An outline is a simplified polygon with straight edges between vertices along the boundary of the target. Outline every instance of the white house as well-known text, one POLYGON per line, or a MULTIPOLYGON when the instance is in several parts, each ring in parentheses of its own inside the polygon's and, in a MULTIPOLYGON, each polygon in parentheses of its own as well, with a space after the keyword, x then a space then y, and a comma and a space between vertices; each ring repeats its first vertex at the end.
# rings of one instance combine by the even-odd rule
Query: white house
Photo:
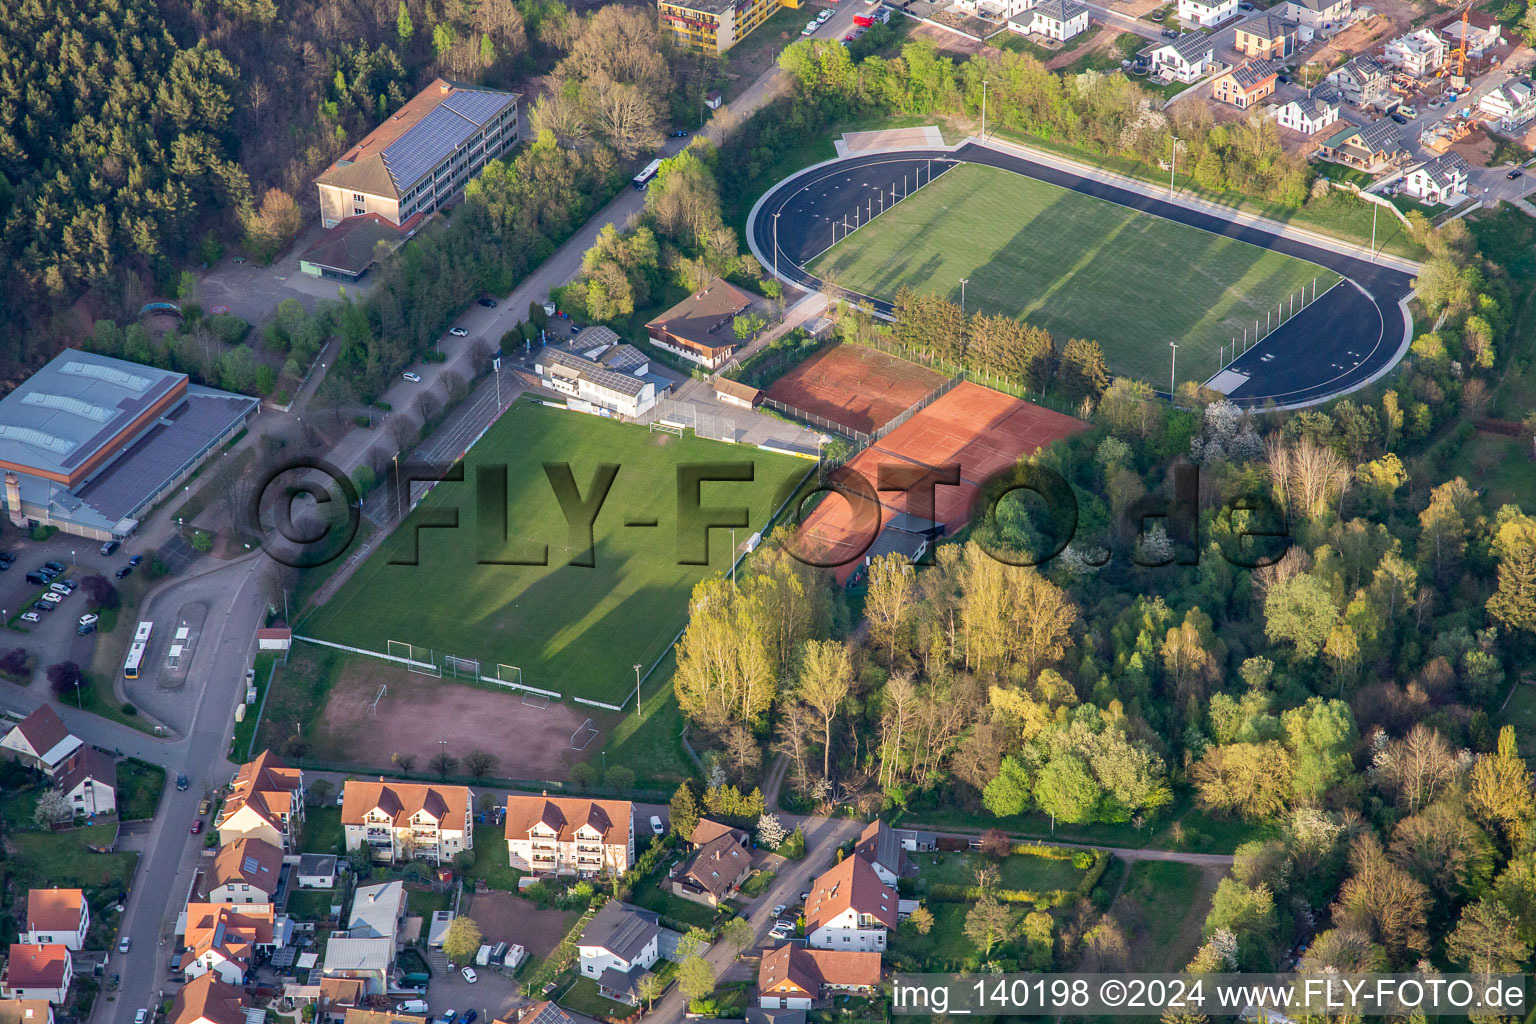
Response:
POLYGON ((1341 99, 1354 105, 1364 107, 1377 104, 1389 95, 1390 74, 1380 62, 1366 55, 1358 55, 1326 76, 1325 82, 1337 90, 1341 99))
POLYGON ((853 850, 854 856, 863 858, 873 867, 881 882, 889 888, 896 888, 898 880, 904 869, 906 860, 900 836, 896 830, 876 818, 862 833, 853 850))
POLYGON ((1187 24, 1196 24, 1203 27, 1211 27, 1221 23, 1236 15, 1238 11, 1238 0, 1178 0, 1177 9, 1177 18, 1187 24))
POLYGON ((74 814, 87 817, 115 813, 116 764, 111 756, 93 747, 81 746, 64 764, 55 777, 56 787, 68 803, 74 814))
POLYGON ((375 858, 393 863, 399 860, 424 859, 440 865, 451 861, 459 852, 473 848, 473 793, 465 786, 351 781, 344 782, 341 819, 347 851, 367 847, 375 858))
POLYGON ((809 945, 816 948, 864 951, 882 951, 886 948, 888 932, 896 928, 898 921, 898 899, 895 891, 884 884, 870 862, 859 856, 850 856, 816 879, 805 907, 805 930, 809 945))
POLYGON ((586 925, 577 941, 580 971, 583 976, 594 980, 603 996, 632 1005, 639 1003, 638 983, 659 958, 659 915, 624 903, 615 899, 608 902, 586 925))
POLYGON ((608 874, 619 875, 627 871, 634 858, 633 805, 627 801, 509 795, 505 815, 505 836, 510 866, 517 870, 546 875, 574 874, 585 878, 608 874))
POLYGON ((333 854, 303 854, 298 857, 293 870, 298 888, 309 888, 330 889, 335 887, 337 882, 337 857, 333 854))
POLYGON ((1313 94, 1294 99, 1280 108, 1276 117, 1278 126, 1307 135, 1313 135, 1337 121, 1339 114, 1338 103, 1322 99, 1313 94))
POLYGON ((279 887, 283 858, 282 850, 258 839, 241 839, 219 848, 210 871, 207 898, 208 903, 247 904, 271 903, 279 887))
POLYGON ((1495 120, 1500 131, 1509 132, 1521 129, 1536 116, 1536 90, 1528 79, 1509 79, 1489 91, 1479 100, 1479 111, 1491 120, 1495 120))
POLYGON ((1323 36, 1331 35, 1343 28, 1352 11, 1352 0, 1287 0, 1270 11, 1286 20, 1294 22, 1323 36))
POLYGON ((1198 80, 1212 67, 1214 60, 1214 46, 1208 33, 1190 32, 1181 35, 1176 39, 1151 46, 1140 52, 1148 58, 1151 74, 1190 84, 1198 80))
POLYGON ((546 346, 536 357, 534 368, 548 387, 568 397, 573 408, 608 413, 634 418, 648 412, 656 403, 655 383, 644 378, 644 369, 637 373, 611 368, 598 360, 546 346))
POLYGON ((1407 172, 1403 178, 1404 190, 1410 195, 1430 205, 1451 201, 1452 197, 1466 194, 1470 166, 1462 155, 1453 150, 1407 172))
POLYGON ((286 850, 292 849, 297 837, 297 826, 304 818, 304 790, 302 770, 289 768, 269 751, 263 751, 256 759, 241 766, 234 778, 229 795, 215 823, 222 845, 240 838, 257 838, 286 850))
POLYGON ((1089 8, 1076 0, 1043 0, 1010 18, 1007 25, 1012 31, 1024 34, 1036 34, 1064 42, 1087 30, 1089 22, 1089 8))
POLYGON ((1446 43, 1432 30, 1426 27, 1393 39, 1384 47, 1383 56, 1386 62, 1399 68, 1405 73, 1418 78, 1432 74, 1445 63, 1448 51, 1446 43))
POLYGON ((54 889, 29 889, 27 905, 24 939, 27 944, 41 946, 58 944, 78 953, 83 948, 90 921, 89 907, 81 889, 54 889))
POLYGON ((0 979, 0 995, 6 999, 23 1000, 45 1000, 56 1005, 64 1004, 73 978, 72 954, 63 944, 37 944, 14 943, 10 947, 4 975, 0 979))
POLYGON ((70 733, 55 711, 49 705, 43 705, 10 730, 0 741, 0 748, 21 762, 40 769, 51 778, 70 756, 82 746, 82 741, 70 733))
POLYGON ((764 954, 760 962, 758 981, 760 1009, 810 1010, 827 995, 838 993, 872 993, 881 981, 881 956, 875 952, 810 949, 791 943, 764 954))

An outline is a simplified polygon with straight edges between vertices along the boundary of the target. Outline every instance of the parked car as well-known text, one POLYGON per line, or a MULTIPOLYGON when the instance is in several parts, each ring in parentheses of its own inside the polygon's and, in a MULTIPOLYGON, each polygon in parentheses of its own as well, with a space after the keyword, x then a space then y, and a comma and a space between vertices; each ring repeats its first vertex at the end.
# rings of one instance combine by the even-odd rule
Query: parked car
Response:
POLYGON ((773 917, 780 918, 787 909, 787 905, 783 904, 779 904, 774 907, 771 913, 773 917))
POLYGON ((813 34, 819 26, 814 21, 807 24, 801 31, 801 36, 809 36, 813 34))
MULTIPOLYGON (((209 799, 205 797, 200 802, 198 809, 199 815, 205 815, 209 812, 211 804, 209 799)), ((405 1011, 409 1013, 414 1011, 405 1011)))
POLYGON ((1162 37, 1169 39, 1177 39, 1179 34, 1176 30, 1171 29, 1163 29, 1161 33, 1162 37))
POLYGON ((66 595, 54 591, 50 591, 42 595, 42 601, 52 604, 58 604, 65 600, 66 595))
POLYGON ((497 308, 497 300, 490 298, 482 298, 478 301, 481 306, 488 308, 497 308))
POLYGON ((834 13, 829 10, 823 10, 817 14, 816 19, 818 23, 824 23, 829 20, 830 20, 834 13))
MULTIPOLYGON (((474 983, 477 981, 477 976, 473 968, 467 967, 462 968, 461 973, 467 983, 474 983)), ((466 1016, 465 1021, 471 1020, 466 1016)))
POLYGON ((801 903, 806 902, 811 894, 810 891, 804 891, 800 893, 799 898, 801 903))
POLYGON ((128 563, 129 567, 136 567, 142 563, 143 559, 143 555, 134 555, 129 558, 128 563))
POLYGON ((20 616, 21 621, 32 623, 37 623, 41 621, 41 617, 37 611, 29 610, 20 616))
POLYGON ((450 329, 449 334, 456 337, 467 337, 467 330, 457 326, 450 329))
POLYGON ((114 540, 110 540, 103 543, 99 550, 101 555, 105 557, 110 556, 116 552, 120 546, 120 542, 114 540))
POLYGON ((131 574, 133 570, 133 566, 130 565, 121 567, 114 573, 114 577, 119 580, 125 578, 131 574))
POLYGON ((1516 168, 1507 173, 1506 177, 1511 180, 1516 179, 1522 176, 1523 172, 1520 168, 1516 168))
POLYGON ((44 562, 44 568, 50 570, 56 575, 61 574, 66 570, 66 566, 56 561, 44 562))
POLYGON ((1401 114, 1393 111, 1389 116, 1395 122, 1403 125, 1407 124, 1408 119, 1401 114))
POLYGON ((148 1009, 141 1008, 136 1011, 134 1020, 135 1024, 145 1024, 148 1017, 148 1009))
POLYGON ((78 586, 77 581, 67 579, 62 581, 51 583, 50 590, 67 596, 71 595, 78 586))
POLYGON ((27 583, 35 586, 46 584, 51 577, 38 571, 32 571, 27 573, 25 578, 27 583))
POLYGON ((79 626, 86 626, 95 624, 100 620, 97 614, 88 612, 80 616, 78 622, 79 626))
POLYGON ((653 834, 659 836, 664 834, 664 830, 662 822, 658 815, 651 815, 649 821, 653 834))
POLYGON ((457 1018, 456 1011, 450 1008, 443 1013, 440 1019, 441 1024, 454 1024, 457 1018))
POLYGON ((178 791, 186 791, 189 787, 189 778, 184 772, 177 775, 176 784, 178 791))
POLYGON ((689 132, 686 130, 675 130, 670 133, 670 137, 675 138, 683 138, 688 136, 689 132))
POLYGON ((204 823, 202 819, 198 818, 192 825, 190 829, 190 834, 199 834, 202 832, 204 823))
POLYGON ((35 603, 32 607, 34 611, 49 612, 54 611, 55 604, 41 600, 35 603))
POLYGON ((422 379, 419 374, 411 371, 407 371, 402 374, 404 380, 414 383, 420 383, 422 379))
POLYGON ((786 919, 780 919, 775 922, 774 929, 780 931, 787 933, 793 933, 795 926, 794 922, 786 919))
POLYGON ((131 938, 125 935, 120 941, 118 947, 118 953, 125 954, 129 952, 131 943, 131 938))
POLYGON ((473 1024, 478 1019, 479 1015, 478 1010, 470 1009, 461 1019, 460 1024, 473 1024))
POLYGON ((87 625, 78 625, 76 631, 77 635, 82 636, 89 635, 97 631, 97 627, 94 623, 87 625))

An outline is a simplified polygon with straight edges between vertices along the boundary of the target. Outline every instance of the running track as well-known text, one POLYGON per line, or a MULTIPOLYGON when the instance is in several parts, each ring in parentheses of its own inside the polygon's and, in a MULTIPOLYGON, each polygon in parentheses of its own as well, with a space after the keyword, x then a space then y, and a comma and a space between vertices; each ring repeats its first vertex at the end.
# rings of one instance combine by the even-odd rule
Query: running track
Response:
MULTIPOLYGON (((1243 405, 1306 406, 1361 388, 1396 364, 1405 351, 1411 324, 1400 302, 1412 292, 1411 275, 1362 258, 1158 199, 1111 183, 1083 176, 1013 154, 970 143, 955 149, 914 150, 853 156, 809 168, 780 182, 757 202, 748 223, 749 242, 763 263, 786 281, 815 290, 823 284, 803 267, 844 234, 842 225, 880 211, 879 194, 889 198, 962 162, 989 165, 1328 267, 1346 279, 1228 365, 1229 369, 1249 377, 1228 396, 1243 405)), ((875 297, 850 293, 888 315, 892 305, 875 297)), ((1128 280, 1125 287, 1151 286, 1128 280)), ((1159 346, 1170 339, 1152 339, 1159 346)))

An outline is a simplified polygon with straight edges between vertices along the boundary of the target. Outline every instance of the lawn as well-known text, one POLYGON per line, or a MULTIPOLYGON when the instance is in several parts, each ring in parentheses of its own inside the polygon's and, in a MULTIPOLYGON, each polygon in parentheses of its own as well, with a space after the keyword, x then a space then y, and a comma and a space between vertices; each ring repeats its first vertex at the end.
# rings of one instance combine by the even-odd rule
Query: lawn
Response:
POLYGON ((682 733, 685 721, 676 700, 672 680, 675 669, 675 652, 669 651, 645 687, 640 717, 627 713, 607 737, 601 750, 589 748, 587 761, 596 767, 627 766, 635 772, 636 789, 655 788, 674 790, 678 783, 694 776, 694 767, 682 746, 682 733))
POLYGON ((686 926, 695 926, 707 929, 712 928, 717 915, 714 908, 677 897, 664 888, 670 858, 664 858, 656 870, 635 885, 631 900, 633 904, 658 913, 686 926))
POLYGON ((430 889, 407 887, 407 906, 409 915, 423 917, 425 926, 434 912, 448 910, 451 902, 450 893, 434 891, 430 889))
POLYGON ((1012 855, 999 862, 979 853, 957 853, 913 854, 913 863, 918 869, 920 879, 932 884, 975 885, 976 870, 981 867, 996 866, 1000 871, 999 883, 1003 888, 1044 892, 1072 889, 1084 874, 1069 861, 1029 855, 1012 855))
POLYGON ((1204 380, 1219 369, 1219 349, 1304 285, 1326 289, 1338 279, 1332 271, 1265 249, 1144 214, 997 168, 966 164, 952 170, 827 251, 809 266, 818 274, 832 273, 842 286, 890 300, 901 286, 940 291, 958 303, 964 278, 966 310, 1014 315, 1054 333, 1060 345, 1073 336, 1098 340, 1113 371, 1157 383, 1167 380, 1170 354, 1166 339, 1181 339, 1178 363, 1182 380, 1204 380))
POLYGON ((1142 971, 1178 971, 1186 965, 1197 948, 1216 882, 1222 873, 1220 869, 1168 861, 1140 861, 1133 864, 1123 890, 1111 911, 1123 928, 1132 951, 1131 961, 1142 971))
POLYGON ((289 895, 286 906, 287 913, 297 920, 313 922, 323 922, 329 919, 331 907, 341 901, 341 894, 337 890, 295 889, 289 895))
POLYGON ((258 716, 263 707, 263 703, 278 657, 276 653, 268 651, 257 655, 254 662, 254 682, 257 689, 257 700, 255 704, 246 706, 244 719, 235 723, 230 755, 232 761, 239 763, 249 760, 253 753, 253 741, 259 720, 258 716))
POLYGON ((117 824, 103 824, 56 832, 13 832, 5 838, 11 854, 7 870, 18 880, 25 880, 23 887, 74 887, 124 892, 131 883, 139 854, 131 852, 97 853, 89 851, 88 846, 105 846, 112 843, 117 828, 117 824))
POLYGON ((117 784, 117 809, 120 820, 127 821, 154 818, 165 784, 166 773, 163 767, 132 758, 127 758, 117 764, 116 774, 117 784))
POLYGON ((494 845, 476 851, 476 864, 462 873, 466 884, 472 885, 477 880, 483 879, 490 889, 516 893, 518 889, 518 881, 524 873, 510 866, 505 845, 494 845))
POLYGON ((706 482, 697 489, 703 507, 741 506, 750 525, 738 531, 739 543, 762 528, 809 465, 801 460, 752 448, 650 431, 644 427, 549 408, 527 401, 508 411, 465 459, 465 483, 441 483, 379 548, 340 592, 301 624, 300 632, 383 652, 391 641, 415 643, 417 651, 479 659, 484 674, 495 674, 497 663, 518 666, 525 684, 617 703, 634 691, 636 663, 648 667, 665 653, 685 619, 688 596, 701 577, 729 566, 729 532, 709 530, 708 565, 683 563, 702 559, 703 517, 680 510, 678 474, 682 465, 733 464, 754 476, 750 482, 706 482), (572 541, 544 464, 566 464, 581 494, 590 497, 599 464, 620 467, 594 524, 592 552, 579 532, 572 541), (506 507, 487 485, 504 466, 506 507), (456 520, 457 530, 427 527, 456 520), (590 568, 567 564, 590 557, 590 568))
POLYGON ((1528 762, 1536 763, 1536 685, 1520 684, 1515 689, 1498 718, 1498 726, 1511 725, 1515 727, 1519 749, 1528 762))
POLYGON ((932 902, 927 905, 934 917, 934 924, 927 935, 920 935, 909 927, 903 927, 895 939, 896 949, 913 954, 929 970, 939 970, 960 965, 976 954, 976 947, 964 934, 964 923, 971 905, 964 903, 932 902))
POLYGON ((341 809, 332 805, 307 808, 303 825, 301 852, 344 855, 344 834, 341 824, 341 809))
POLYGON ((569 1010, 602 1020, 612 1018, 625 1019, 635 1013, 635 1008, 620 1002, 608 999, 600 995, 595 981, 589 978, 579 978, 566 992, 557 999, 559 1005, 569 1010))

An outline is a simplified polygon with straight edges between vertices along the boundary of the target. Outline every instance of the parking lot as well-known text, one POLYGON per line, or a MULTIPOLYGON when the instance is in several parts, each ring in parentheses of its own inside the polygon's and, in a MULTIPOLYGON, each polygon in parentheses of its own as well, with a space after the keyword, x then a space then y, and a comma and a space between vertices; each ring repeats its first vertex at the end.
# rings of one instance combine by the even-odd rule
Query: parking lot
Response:
POLYGON ((472 968, 476 974, 476 982, 472 984, 466 981, 458 970, 446 975, 434 975, 428 990, 428 1001, 432 1014, 440 1019, 447 1010, 454 1009, 461 1018, 471 1008, 479 1013, 477 1024, 487 1024, 499 1017, 514 1019, 513 1008, 530 1002, 519 994, 517 983, 491 968, 472 968))

